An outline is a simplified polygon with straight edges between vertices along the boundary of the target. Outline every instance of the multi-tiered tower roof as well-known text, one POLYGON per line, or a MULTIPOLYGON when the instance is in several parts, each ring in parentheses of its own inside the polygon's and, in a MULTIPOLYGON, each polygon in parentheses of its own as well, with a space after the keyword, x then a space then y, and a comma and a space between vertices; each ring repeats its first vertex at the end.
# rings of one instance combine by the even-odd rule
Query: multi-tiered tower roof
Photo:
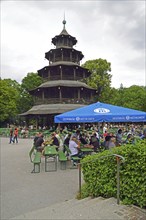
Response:
POLYGON ((44 82, 38 87, 31 91, 30 90, 30 94, 34 97, 34 101, 35 105, 27 112, 22 115, 37 115, 41 116, 46 115, 53 115, 61 113, 84 106, 85 105, 92 103, 96 92, 96 90, 90 87, 86 84, 82 82, 82 79, 89 77, 91 73, 89 70, 80 66, 80 62, 84 56, 81 51, 74 49, 74 45, 76 45, 77 41, 75 37, 71 36, 66 30, 65 26, 67 21, 63 20, 63 29, 61 33, 52 38, 52 42, 56 48, 50 50, 45 53, 45 58, 49 61, 49 65, 39 70, 38 71, 38 75, 42 77, 44 82))

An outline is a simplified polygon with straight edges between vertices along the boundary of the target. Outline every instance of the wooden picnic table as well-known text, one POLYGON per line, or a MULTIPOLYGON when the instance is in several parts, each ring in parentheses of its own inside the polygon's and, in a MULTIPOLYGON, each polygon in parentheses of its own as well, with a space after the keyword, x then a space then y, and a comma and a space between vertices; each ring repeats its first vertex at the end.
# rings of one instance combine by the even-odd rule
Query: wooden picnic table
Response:
POLYGON ((52 171, 56 171, 57 169, 57 157, 58 153, 55 146, 53 146, 49 145, 44 148, 45 163, 45 171, 47 172, 52 171), (54 164, 54 169, 48 169, 49 167, 49 163, 51 168, 51 164, 54 164))
POLYGON ((93 148, 82 147, 81 146, 80 151, 87 155, 92 153, 93 152, 94 152, 93 148))

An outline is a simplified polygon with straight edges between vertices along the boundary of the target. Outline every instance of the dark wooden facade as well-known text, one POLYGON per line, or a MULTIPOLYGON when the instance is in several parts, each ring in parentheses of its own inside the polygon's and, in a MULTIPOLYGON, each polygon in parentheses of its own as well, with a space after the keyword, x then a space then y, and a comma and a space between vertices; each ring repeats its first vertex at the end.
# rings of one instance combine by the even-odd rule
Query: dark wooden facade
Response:
POLYGON ((65 28, 66 21, 64 19, 63 23, 64 27, 61 33, 52 38, 52 42, 56 49, 52 49, 45 53, 45 57, 49 62, 48 66, 46 66, 38 71, 38 75, 42 77, 44 82, 37 88, 29 92, 34 98, 34 106, 28 111, 22 115, 28 116, 37 115, 41 116, 48 115, 53 115, 57 114, 83 106, 94 102, 94 97, 96 93, 96 90, 90 87, 86 84, 82 82, 82 79, 89 77, 91 73, 89 70, 80 66, 80 62, 84 56, 83 56, 82 52, 75 49, 73 47, 77 42, 76 38, 68 34, 65 28))

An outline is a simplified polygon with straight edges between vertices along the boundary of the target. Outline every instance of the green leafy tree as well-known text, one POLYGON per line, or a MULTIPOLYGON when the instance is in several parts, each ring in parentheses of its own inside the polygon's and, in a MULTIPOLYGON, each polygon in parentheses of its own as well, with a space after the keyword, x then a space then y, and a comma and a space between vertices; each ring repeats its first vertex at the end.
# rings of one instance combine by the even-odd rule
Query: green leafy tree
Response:
POLYGON ((124 102, 124 106, 126 107, 135 109, 140 110, 146 111, 146 87, 134 85, 130 87, 125 89, 124 94, 123 100, 124 102))
POLYGON ((22 89, 26 90, 27 91, 31 90, 37 87, 42 83, 42 78, 36 73, 31 73, 33 72, 29 73, 28 72, 27 76, 22 79, 22 83, 21 85, 22 89))
POLYGON ((124 98, 123 100, 124 96, 124 89, 122 84, 121 84, 119 89, 113 88, 110 89, 110 93, 107 94, 109 94, 108 97, 108 103, 115 105, 122 106, 124 107, 124 98))
POLYGON ((6 121, 10 121, 11 123, 18 113, 18 108, 17 103, 19 102, 20 96, 20 87, 19 83, 14 80, 8 79, 0 79, 0 121, 1 123, 6 121))
POLYGON ((112 97, 111 104, 113 104, 125 107, 139 110, 144 111, 146 111, 146 87, 134 85, 128 88, 125 88, 122 86, 116 91, 115 96, 112 97))
POLYGON ((100 59, 86 61, 85 64, 82 65, 82 67, 89 69, 91 73, 91 76, 84 80, 88 85, 96 89, 97 89, 97 95, 98 101, 104 101, 103 99, 105 98, 106 100, 106 95, 110 89, 111 83, 111 81, 112 75, 108 73, 111 72, 111 64, 105 60, 100 58, 100 59))
POLYGON ((39 77, 37 73, 28 73, 27 75, 22 81, 21 85, 16 81, 15 80, 7 79, 3 79, 3 81, 0 77, 0 120, 1 124, 8 123, 14 123, 18 117, 19 114, 24 112, 28 110, 33 105, 33 101, 32 97, 29 93, 29 90, 36 88, 37 86, 41 84, 42 80, 41 77, 39 77))
POLYGON ((116 100, 115 102, 118 92, 119 91, 115 88, 109 87, 106 89, 106 92, 105 90, 102 96, 102 100, 100 101, 107 103, 115 105, 117 105, 116 100))
POLYGON ((42 83, 42 78, 36 73, 31 73, 33 72, 29 73, 28 72, 27 76, 22 79, 21 90, 21 97, 19 103, 19 112, 22 113, 26 111, 32 107, 34 103, 33 102, 33 98, 29 93, 29 91, 37 87, 42 83))

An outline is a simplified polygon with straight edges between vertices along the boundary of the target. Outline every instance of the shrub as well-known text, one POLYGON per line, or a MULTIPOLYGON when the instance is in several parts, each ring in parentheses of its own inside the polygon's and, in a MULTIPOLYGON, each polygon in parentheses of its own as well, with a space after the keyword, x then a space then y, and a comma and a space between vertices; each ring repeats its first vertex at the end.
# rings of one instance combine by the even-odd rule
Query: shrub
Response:
POLYGON ((120 200, 125 204, 132 204, 137 205, 141 207, 146 207, 146 168, 145 164, 146 160, 146 140, 138 140, 135 145, 128 144, 120 147, 116 147, 109 151, 109 150, 93 155, 87 157, 82 160, 82 169, 86 187, 84 186, 83 195, 93 196, 95 197, 99 196, 108 197, 116 197, 117 187, 117 182, 116 178, 117 172, 117 164, 116 157, 111 156, 109 155, 115 154, 122 155, 125 159, 124 164, 121 159, 120 170, 120 200), (99 159, 104 156, 106 158, 99 159), (86 194, 84 191, 86 189, 86 194))

